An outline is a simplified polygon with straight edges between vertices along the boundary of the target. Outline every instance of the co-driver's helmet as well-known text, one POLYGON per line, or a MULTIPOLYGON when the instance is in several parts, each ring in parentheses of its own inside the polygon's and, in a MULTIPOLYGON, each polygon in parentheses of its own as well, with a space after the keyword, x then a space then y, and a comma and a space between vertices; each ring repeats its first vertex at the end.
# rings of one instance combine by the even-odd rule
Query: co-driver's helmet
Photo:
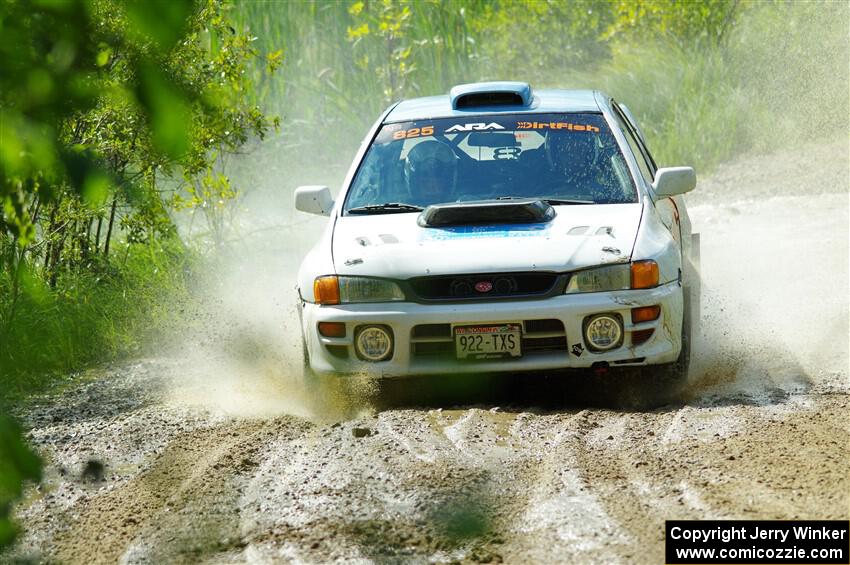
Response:
POLYGON ((457 177, 457 158, 452 149, 442 142, 435 140, 425 140, 412 147, 406 157, 404 167, 404 175, 413 204, 429 205, 451 200, 454 194, 457 177))

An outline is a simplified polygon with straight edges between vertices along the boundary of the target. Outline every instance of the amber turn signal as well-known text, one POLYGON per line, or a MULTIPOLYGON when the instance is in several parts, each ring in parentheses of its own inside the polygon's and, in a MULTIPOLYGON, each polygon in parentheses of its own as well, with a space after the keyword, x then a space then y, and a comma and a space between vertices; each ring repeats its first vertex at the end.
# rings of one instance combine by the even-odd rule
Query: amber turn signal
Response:
POLYGON ((338 276, 323 276, 315 279, 314 284, 314 295, 316 304, 327 305, 334 305, 340 303, 340 294, 338 276))
POLYGON ((660 306, 649 306, 645 307, 633 308, 631 312, 632 322, 637 323, 651 321, 658 319, 660 312, 660 306))
POLYGON ((635 289, 650 288, 657 286, 659 282, 659 272, 657 262, 650 260, 635 261, 631 265, 631 288, 635 289))
POLYGON ((318 322, 318 330, 321 335, 325 337, 345 337, 346 333, 346 328, 344 323, 338 322, 318 322))

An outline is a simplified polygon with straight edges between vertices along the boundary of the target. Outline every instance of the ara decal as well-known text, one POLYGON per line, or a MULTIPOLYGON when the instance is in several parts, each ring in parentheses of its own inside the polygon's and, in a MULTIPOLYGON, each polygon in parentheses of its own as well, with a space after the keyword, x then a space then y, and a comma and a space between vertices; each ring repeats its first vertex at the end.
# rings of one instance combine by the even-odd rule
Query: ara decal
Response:
POLYGON ((490 122, 492 123, 479 123, 457 124, 452 126, 445 131, 445 133, 454 133, 476 131, 499 130, 504 130, 505 128, 497 123, 490 122))

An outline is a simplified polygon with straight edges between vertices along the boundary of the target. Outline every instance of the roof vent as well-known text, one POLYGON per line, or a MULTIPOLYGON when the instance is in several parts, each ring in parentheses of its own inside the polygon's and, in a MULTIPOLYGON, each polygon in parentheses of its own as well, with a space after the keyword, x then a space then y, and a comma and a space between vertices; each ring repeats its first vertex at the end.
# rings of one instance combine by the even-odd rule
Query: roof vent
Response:
POLYGON ((468 109, 485 106, 528 106, 532 99, 532 91, 529 83, 505 81, 501 82, 490 82, 466 84, 453 87, 449 94, 453 109, 468 109))

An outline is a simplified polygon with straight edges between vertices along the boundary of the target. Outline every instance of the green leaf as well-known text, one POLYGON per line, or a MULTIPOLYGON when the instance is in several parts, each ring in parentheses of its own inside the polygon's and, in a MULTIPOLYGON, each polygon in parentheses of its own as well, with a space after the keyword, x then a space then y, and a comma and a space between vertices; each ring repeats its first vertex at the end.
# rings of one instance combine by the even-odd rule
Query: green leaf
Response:
POLYGON ((153 135, 153 140, 156 147, 170 157, 177 159, 186 153, 189 148, 189 136, 188 127, 191 116, 190 103, 184 92, 179 88, 154 64, 148 63, 141 66, 139 72, 139 84, 137 94, 147 116, 153 135))
POLYGON ((21 496, 23 481, 28 480, 40 481, 42 464, 40 459, 27 445, 24 441, 19 427, 9 418, 0 416, 0 548, 10 544, 14 539, 16 531, 9 518, 12 503, 21 496))
POLYGON ((97 66, 102 67, 108 64, 109 61, 112 56, 112 49, 108 47, 101 49, 98 53, 96 58, 96 62, 97 66))
POLYGON ((100 171, 92 171, 86 177, 83 185, 82 196, 87 203, 94 206, 98 206, 103 204, 110 192, 111 184, 109 176, 100 171))
POLYGON ((153 41, 161 51, 167 51, 178 41, 185 31, 188 19, 193 9, 193 2, 186 0, 133 0, 126 3, 127 17, 133 31, 153 41))

